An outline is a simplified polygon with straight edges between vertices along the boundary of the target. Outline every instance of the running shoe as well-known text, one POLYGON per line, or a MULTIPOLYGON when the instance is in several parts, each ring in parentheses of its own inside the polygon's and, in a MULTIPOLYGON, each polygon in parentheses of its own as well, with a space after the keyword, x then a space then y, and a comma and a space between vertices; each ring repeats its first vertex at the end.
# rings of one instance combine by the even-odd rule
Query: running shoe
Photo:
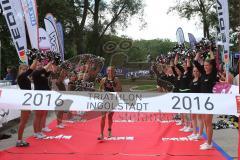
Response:
POLYGON ((46 127, 41 130, 44 132, 51 132, 53 130, 47 127, 46 127))
POLYGON ((196 134, 190 137, 187 137, 191 140, 200 140, 201 138, 202 137, 198 134, 196 134))
POLYGON ((57 125, 56 127, 60 129, 64 129, 65 127, 65 125, 61 123, 62 124, 57 125))
POLYGON ((202 147, 208 144, 206 141, 205 143, 201 144, 200 147, 202 147))
POLYGON ((175 124, 178 126, 182 125, 182 121, 179 121, 175 124))
POLYGON ((211 145, 207 144, 202 146, 201 145, 200 150, 208 150, 213 148, 213 147, 212 143, 211 145))
POLYGON ((33 137, 37 138, 38 133, 33 133, 33 137))
POLYGON ((36 138, 38 139, 42 139, 46 137, 46 135, 41 132, 40 133, 36 133, 36 138))
POLYGON ((201 135, 197 134, 194 138, 193 136, 193 140, 200 140, 202 138, 201 135))
POLYGON ((193 133, 191 135, 187 136, 190 140, 192 138, 198 135, 193 133))
POLYGON ((16 142, 16 147, 28 147, 30 144, 28 142, 21 140, 16 142))

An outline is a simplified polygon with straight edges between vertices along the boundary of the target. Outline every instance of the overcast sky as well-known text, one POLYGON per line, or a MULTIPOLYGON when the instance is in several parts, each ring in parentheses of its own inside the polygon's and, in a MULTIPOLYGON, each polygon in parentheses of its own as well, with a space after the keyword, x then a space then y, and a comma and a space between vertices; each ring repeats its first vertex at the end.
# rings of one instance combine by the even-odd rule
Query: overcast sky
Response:
POLYGON ((167 14, 168 8, 172 6, 174 6, 174 1, 176 0, 145 0, 146 7, 145 10, 145 20, 147 24, 146 28, 142 30, 141 31, 138 24, 141 22, 135 20, 134 18, 128 28, 124 31, 120 31, 119 30, 118 35, 125 35, 131 38, 136 39, 145 39, 150 40, 148 39, 164 38, 168 38, 174 41, 176 41, 176 31, 178 27, 182 27, 185 34, 185 40, 188 41, 187 33, 193 33, 197 39, 201 38, 203 37, 202 28, 198 21, 194 19, 189 21, 188 20, 184 18, 180 18, 176 13, 174 15, 173 13, 167 14))

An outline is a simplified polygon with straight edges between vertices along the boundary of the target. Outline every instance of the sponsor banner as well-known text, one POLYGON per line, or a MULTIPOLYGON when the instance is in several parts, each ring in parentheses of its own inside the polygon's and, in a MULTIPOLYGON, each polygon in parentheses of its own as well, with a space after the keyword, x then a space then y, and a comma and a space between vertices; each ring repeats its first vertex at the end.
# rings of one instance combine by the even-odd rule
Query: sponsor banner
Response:
POLYGON ((20 0, 0 0, 1 7, 3 11, 3 14, 5 18, 13 40, 13 42, 17 51, 19 58, 21 62, 27 64, 28 62, 26 54, 27 48, 26 35, 25 30, 25 26, 23 17, 23 13, 21 4, 20 0))
POLYGON ((0 101, 0 108, 16 109, 27 110, 25 109, 34 110, 54 110, 77 111, 97 111, 132 112, 175 113, 183 113, 206 114, 237 115, 236 94, 218 94, 182 93, 170 93, 164 94, 156 93, 122 92, 118 93, 114 92, 109 93, 97 92, 67 92, 45 91, 34 91, 32 90, 28 91, 22 90, 2 89, 0 101), (228 101, 224 101, 224 99, 228 99, 228 101))
POLYGON ((59 40, 60 50, 62 61, 64 61, 64 34, 62 24, 59 22, 56 23, 56 24, 59 40))
POLYGON ((28 31, 30 41, 32 48, 39 49, 39 44, 38 39, 39 35, 38 28, 38 18, 37 7, 36 0, 21 0, 21 2, 23 9, 25 20, 28 31))
POLYGON ((196 46, 194 46, 198 43, 197 42, 194 35, 190 33, 188 33, 189 41, 191 49, 195 49, 196 46))
POLYGON ((228 67, 230 62, 228 61, 230 60, 229 55, 229 50, 230 52, 229 45, 230 40, 229 33, 229 13, 228 4, 228 0, 217 0, 217 10, 218 14, 219 26, 221 36, 221 40, 223 44, 224 48, 224 61, 226 65, 227 78, 228 80, 228 75, 229 69, 228 67))
MULTIPOLYGON (((0 111, 0 128, 6 124, 10 121, 20 117, 20 110, 11 109, 13 110, 6 108, 1 108, 0 111)), ((16 85, 11 85, 9 86, 3 85, 0 86, 2 88, 16 89, 19 87, 16 85)), ((1 92, 2 92, 0 89, 0 99, 1 97, 1 92)))
POLYGON ((50 46, 50 50, 57 53, 60 53, 59 41, 57 32, 56 23, 54 17, 53 18, 52 14, 47 14, 45 18, 44 19, 45 27, 47 32, 49 36, 50 46))
POLYGON ((20 111, 18 110, 16 110, 2 109, 4 108, 0 109, 0 128, 6 124, 10 121, 20 117, 20 111))
POLYGON ((40 28, 39 29, 39 49, 44 50, 50 50, 50 46, 51 48, 50 44, 49 37, 46 31, 44 30, 46 29, 40 28))
POLYGON ((176 34, 177 40, 179 45, 183 45, 185 41, 184 35, 183 31, 181 27, 179 27, 176 32, 176 34))

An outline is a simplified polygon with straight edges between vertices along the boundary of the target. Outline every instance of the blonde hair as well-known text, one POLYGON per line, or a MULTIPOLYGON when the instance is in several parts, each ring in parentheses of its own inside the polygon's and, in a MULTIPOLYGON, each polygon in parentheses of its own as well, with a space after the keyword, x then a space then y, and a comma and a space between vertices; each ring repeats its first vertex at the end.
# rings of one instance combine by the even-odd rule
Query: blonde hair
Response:
POLYGON ((28 65, 24 64, 21 64, 19 67, 18 71, 18 75, 20 75, 20 71, 24 68, 26 68, 24 67, 28 68, 28 65))

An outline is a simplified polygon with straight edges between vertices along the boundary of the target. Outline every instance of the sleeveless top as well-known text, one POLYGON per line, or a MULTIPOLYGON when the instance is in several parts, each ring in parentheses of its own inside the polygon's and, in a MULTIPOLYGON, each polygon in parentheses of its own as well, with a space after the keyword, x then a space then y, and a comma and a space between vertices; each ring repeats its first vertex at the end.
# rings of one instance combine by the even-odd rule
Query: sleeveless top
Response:
POLYGON ((114 80, 116 78, 113 78, 113 80, 108 80, 108 79, 107 77, 104 83, 104 91, 109 92, 115 92, 114 89, 115 86, 116 88, 116 84, 114 80))

